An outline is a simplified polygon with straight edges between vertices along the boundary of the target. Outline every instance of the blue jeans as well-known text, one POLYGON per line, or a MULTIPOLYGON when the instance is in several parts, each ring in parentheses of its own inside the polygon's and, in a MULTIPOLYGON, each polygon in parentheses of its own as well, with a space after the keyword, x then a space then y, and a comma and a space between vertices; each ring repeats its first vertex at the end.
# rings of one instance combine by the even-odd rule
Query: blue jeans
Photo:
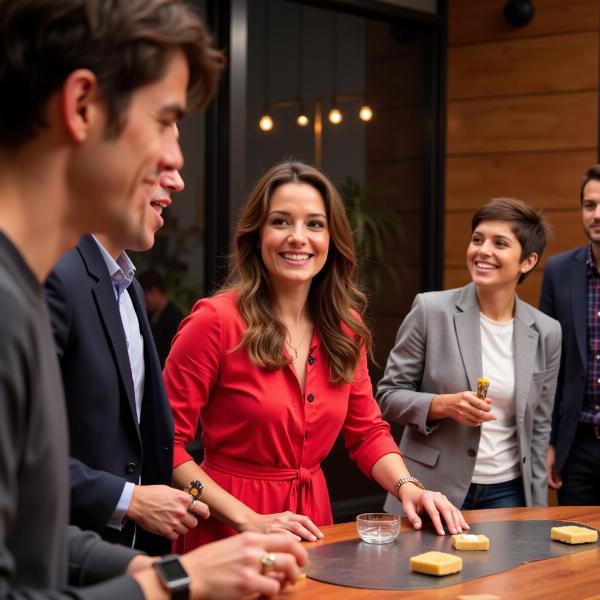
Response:
POLYGON ((525 506, 525 502, 522 481, 520 477, 510 481, 494 484, 471 484, 461 510, 518 507, 525 506))

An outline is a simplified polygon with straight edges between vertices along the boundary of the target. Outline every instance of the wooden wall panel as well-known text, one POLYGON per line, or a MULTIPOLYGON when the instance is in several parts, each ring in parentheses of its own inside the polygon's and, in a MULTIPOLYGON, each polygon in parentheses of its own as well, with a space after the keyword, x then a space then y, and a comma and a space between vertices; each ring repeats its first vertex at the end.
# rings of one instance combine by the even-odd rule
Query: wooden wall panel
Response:
POLYGON ((475 44, 450 48, 448 54, 448 100, 496 96, 509 96, 564 91, 596 90, 598 81, 598 32, 583 33, 510 40, 494 43, 475 44), (573 63, 573 56, 578 57, 577 69, 573 63))
POLYGON ((537 96, 525 96, 449 102, 447 122, 448 133, 447 142, 448 155, 522 151, 569 150, 579 150, 595 148, 597 143, 597 92, 582 92, 537 96))
MULTIPOLYGON (((547 257, 567 250, 573 247, 584 244, 586 239, 582 230, 581 219, 581 213, 575 205, 571 210, 549 211, 545 213, 553 231, 541 261, 542 265, 547 257)), ((445 267, 450 268, 460 268, 464 266, 467 246, 469 242, 471 231, 470 225, 473 211, 453 211, 446 214, 445 241, 445 267)))
MULTIPOLYGON (((598 96, 600 3, 596 0, 536 0, 534 18, 526 27, 517 28, 507 25, 502 16, 504 0, 473 2, 469 0, 448 0, 448 84, 445 201, 445 287, 453 287, 469 280, 464 265, 466 245, 470 232, 470 218, 475 210, 491 197, 511 196, 520 198, 545 211, 555 231, 543 258, 584 243, 579 210, 579 183, 587 168, 598 161, 598 96)), ((520 291, 522 296, 537 303, 542 269, 533 274, 520 291)))
POLYGON ((446 211, 466 209, 474 212, 486 201, 494 197, 505 196, 518 198, 544 208, 566 208, 570 205, 575 211, 578 207, 579 182, 587 169, 597 161, 596 150, 536 153, 456 156, 449 156, 446 161, 446 211))
POLYGON ((448 38, 451 45, 512 38, 521 38, 568 32, 591 31, 597 29, 599 17, 599 8, 597 0, 534 0, 535 15, 532 21, 524 27, 517 28, 506 23, 501 13, 507 0, 448 0, 448 38))

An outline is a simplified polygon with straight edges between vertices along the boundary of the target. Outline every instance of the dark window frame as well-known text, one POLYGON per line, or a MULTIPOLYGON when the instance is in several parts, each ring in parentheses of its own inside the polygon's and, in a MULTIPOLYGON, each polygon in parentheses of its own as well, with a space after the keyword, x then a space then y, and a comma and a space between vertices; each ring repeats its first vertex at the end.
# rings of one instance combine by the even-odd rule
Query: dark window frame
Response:
MULTIPOLYGON (((208 294, 222 283, 226 274, 235 210, 231 197, 233 191, 239 196, 239 190, 231 189, 240 181, 239 173, 232 173, 230 167, 233 148, 237 162, 245 158, 245 132, 231 127, 231 114, 245 113, 245 94, 238 94, 246 86, 242 78, 248 59, 235 46, 236 41, 232 36, 247 35, 247 0, 207 0, 207 20, 216 38, 218 47, 228 54, 229 64, 216 97, 207 113, 206 142, 206 220, 204 293, 208 294)), ((287 0, 298 3, 389 21, 408 19, 427 25, 430 69, 426 78, 426 102, 430 127, 425 129, 425 167, 423 176, 422 247, 423 264, 421 286, 424 291, 442 288, 444 260, 444 204, 446 100, 446 0, 438 0, 438 10, 436 16, 374 0, 287 0)), ((238 163, 238 170, 244 167, 238 163)))

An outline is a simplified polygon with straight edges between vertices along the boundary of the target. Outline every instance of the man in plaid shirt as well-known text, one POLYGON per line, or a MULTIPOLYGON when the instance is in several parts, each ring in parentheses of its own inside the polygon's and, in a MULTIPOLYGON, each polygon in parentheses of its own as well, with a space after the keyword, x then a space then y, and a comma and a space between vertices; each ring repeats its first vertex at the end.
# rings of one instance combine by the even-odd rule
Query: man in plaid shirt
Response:
POLYGON ((550 258, 545 265, 539 309, 560 321, 563 331, 563 344, 561 366, 554 408, 552 430, 548 455, 549 486, 557 490, 560 505, 600 505, 600 392, 600 164, 591 167, 584 176, 580 190, 580 200, 583 229, 590 242, 583 246, 550 258))

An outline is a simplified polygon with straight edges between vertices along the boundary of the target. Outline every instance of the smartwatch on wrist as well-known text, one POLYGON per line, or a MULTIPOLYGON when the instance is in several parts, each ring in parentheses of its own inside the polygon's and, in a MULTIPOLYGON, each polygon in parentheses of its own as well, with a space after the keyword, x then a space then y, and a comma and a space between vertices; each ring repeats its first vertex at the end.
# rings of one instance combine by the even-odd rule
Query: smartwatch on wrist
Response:
POLYGON ((189 600, 189 587, 192 580, 181 563, 178 555, 166 555, 153 564, 161 583, 171 594, 172 600, 189 600))

